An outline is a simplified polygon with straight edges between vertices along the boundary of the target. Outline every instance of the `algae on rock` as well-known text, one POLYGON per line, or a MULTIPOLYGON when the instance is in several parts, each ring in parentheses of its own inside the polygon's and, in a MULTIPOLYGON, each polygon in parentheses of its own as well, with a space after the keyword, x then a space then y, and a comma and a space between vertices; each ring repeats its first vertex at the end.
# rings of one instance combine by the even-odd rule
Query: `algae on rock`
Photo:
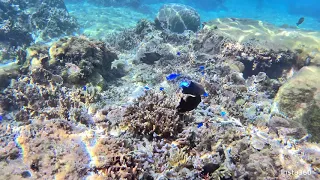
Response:
POLYGON ((320 68, 315 66, 306 66, 301 69, 297 74, 280 88, 278 94, 276 95, 275 102, 279 104, 279 110, 284 113, 289 117, 301 123, 312 135, 311 140, 319 142, 320 138, 319 137, 320 133, 318 130, 320 127, 320 68))

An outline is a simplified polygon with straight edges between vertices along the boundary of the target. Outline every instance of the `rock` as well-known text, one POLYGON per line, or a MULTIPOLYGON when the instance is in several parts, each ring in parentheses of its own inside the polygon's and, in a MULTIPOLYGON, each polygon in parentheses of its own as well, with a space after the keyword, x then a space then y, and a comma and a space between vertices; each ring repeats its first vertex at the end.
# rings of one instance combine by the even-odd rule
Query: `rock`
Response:
POLYGON ((320 124, 320 68, 315 66, 306 66, 301 69, 297 74, 280 88, 276 96, 275 101, 278 105, 280 111, 289 117, 302 124, 308 131, 312 136, 311 140, 319 142, 320 140, 320 131, 319 133, 320 124))
POLYGON ((165 4, 165 5, 161 7, 155 20, 157 27, 164 29, 168 29, 173 32, 179 33, 183 33, 186 30, 190 30, 195 32, 199 29, 200 25, 200 15, 191 7, 185 5, 179 4, 165 4))
POLYGON ((307 133, 306 129, 299 123, 295 121, 287 119, 281 117, 273 116, 269 121, 267 126, 268 126, 271 132, 274 132, 279 135, 293 136, 294 138, 299 139, 306 135, 307 133))
POLYGON ((15 78, 18 77, 19 73, 19 66, 14 62, 11 63, 3 65, 0 66, 0 88, 4 88, 8 86, 10 82, 10 80, 15 78))
POLYGON ((161 55, 155 52, 151 52, 149 53, 144 53, 144 57, 141 58, 141 60, 143 63, 150 64, 154 64, 154 62, 159 60, 161 57, 161 55))
POLYGON ((137 56, 137 60, 147 64, 153 64, 157 61, 166 60, 170 60, 174 59, 175 56, 174 55, 172 46, 169 44, 164 43, 160 40, 155 38, 156 39, 153 39, 144 44, 144 46, 143 46, 138 49, 137 56))

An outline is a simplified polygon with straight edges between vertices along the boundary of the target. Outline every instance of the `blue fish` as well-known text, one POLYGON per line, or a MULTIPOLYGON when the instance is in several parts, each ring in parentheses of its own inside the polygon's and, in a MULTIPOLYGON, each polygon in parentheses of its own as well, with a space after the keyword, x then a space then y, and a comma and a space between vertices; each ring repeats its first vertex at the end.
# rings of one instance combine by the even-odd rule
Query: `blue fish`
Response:
POLYGON ((186 81, 181 81, 180 83, 180 87, 189 87, 190 83, 186 81))
POLYGON ((85 86, 83 86, 83 90, 86 91, 87 89, 87 87, 85 86))
POLYGON ((1 116, 0 114, 0 124, 2 122, 3 118, 2 114, 1 116))
POLYGON ((223 117, 226 116, 227 113, 224 111, 223 111, 219 114, 223 117))
POLYGON ((206 91, 203 95, 204 97, 208 97, 208 93, 206 91))
POLYGON ((173 80, 180 76, 180 74, 173 73, 167 76, 166 77, 166 78, 168 81, 173 80))
POLYGON ((197 128, 199 128, 203 126, 203 122, 199 122, 201 123, 198 123, 197 128))
POLYGON ((164 87, 161 87, 159 88, 161 92, 162 91, 164 90, 164 87))
POLYGON ((205 68, 204 66, 200 66, 199 68, 202 72, 205 68))
POLYGON ((203 76, 205 72, 203 71, 201 73, 203 76))
POLYGON ((177 52, 177 55, 180 56, 182 54, 179 52, 177 52))
POLYGON ((144 88, 145 90, 149 90, 151 89, 147 86, 145 86, 144 88))

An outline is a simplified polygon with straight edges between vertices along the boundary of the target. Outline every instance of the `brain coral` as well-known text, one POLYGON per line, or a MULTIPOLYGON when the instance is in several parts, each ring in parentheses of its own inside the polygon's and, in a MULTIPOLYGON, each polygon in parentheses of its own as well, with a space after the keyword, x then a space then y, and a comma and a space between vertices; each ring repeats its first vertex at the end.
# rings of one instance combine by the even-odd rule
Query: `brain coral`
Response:
POLYGON ((165 4, 159 11, 155 21, 158 26, 164 29, 168 29, 173 32, 182 33, 186 30, 191 30, 195 32, 199 29, 200 25, 200 17, 198 13, 192 8, 191 7, 180 4, 165 4))

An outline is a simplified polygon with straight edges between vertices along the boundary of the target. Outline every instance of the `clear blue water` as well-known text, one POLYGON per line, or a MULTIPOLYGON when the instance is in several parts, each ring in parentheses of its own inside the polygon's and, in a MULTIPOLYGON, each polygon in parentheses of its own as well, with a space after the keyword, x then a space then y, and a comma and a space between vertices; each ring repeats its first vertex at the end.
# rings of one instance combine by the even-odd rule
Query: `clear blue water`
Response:
MULTIPOLYGON (((188 0, 169 0, 165 1, 153 0, 141 0, 142 8, 131 8, 131 10, 140 12, 146 16, 150 20, 154 19, 160 7, 166 3, 179 3, 191 6, 197 10, 201 16, 201 21, 208 21, 217 18, 231 17, 238 18, 246 18, 263 21, 279 26, 285 25, 294 26, 301 17, 305 17, 305 21, 299 26, 301 29, 319 31, 320 29, 320 8, 319 1, 315 0, 245 0, 202 0, 198 1, 188 0)), ((84 4, 90 4, 90 1, 76 2, 78 7, 84 4)), ((68 6, 68 0, 67 3, 67 7, 72 11, 76 10, 72 6, 68 6)))

